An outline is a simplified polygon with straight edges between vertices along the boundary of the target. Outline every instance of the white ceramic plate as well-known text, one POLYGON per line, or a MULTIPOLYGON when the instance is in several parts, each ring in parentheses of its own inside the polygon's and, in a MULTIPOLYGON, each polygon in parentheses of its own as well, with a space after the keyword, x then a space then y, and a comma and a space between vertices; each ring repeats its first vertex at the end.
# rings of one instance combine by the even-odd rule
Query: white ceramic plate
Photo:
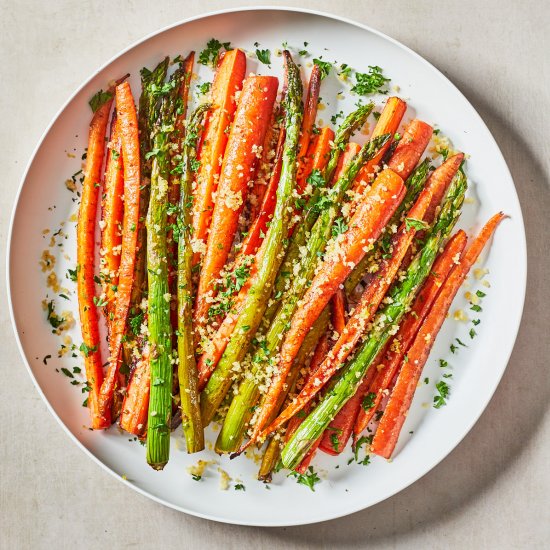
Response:
MULTIPOLYGON (((222 12, 183 22, 152 35, 120 54, 84 84, 55 118, 35 152, 22 183, 12 218, 8 266, 12 318, 22 355, 37 388, 54 415, 74 441, 93 459, 129 486, 165 505, 202 517, 238 524, 257 525, 296 525, 335 518, 371 506, 410 485, 441 461, 464 437, 486 407, 506 367, 520 322, 526 281, 526 247, 521 212, 511 175, 492 136, 469 102, 439 71, 406 47, 372 29, 336 17, 298 10, 265 8, 222 12), (364 73, 369 65, 380 65, 410 105, 407 119, 414 115, 436 125, 453 140, 455 148, 471 154, 466 168, 472 183, 470 195, 475 200, 466 205, 460 225, 471 232, 500 209, 511 217, 502 224, 484 260, 491 286, 489 290, 470 278, 470 284, 487 292, 473 343, 467 335, 471 324, 447 320, 424 372, 430 381, 419 388, 393 462, 374 459, 368 467, 346 463, 351 454, 349 447, 338 459, 321 454, 314 462, 323 479, 313 492, 280 474, 268 489, 254 479, 257 467, 252 460, 219 458, 211 451, 203 451, 201 458, 215 460, 235 481, 245 484, 246 491, 220 491, 217 466, 210 466, 201 482, 194 481, 185 469, 198 460, 185 454, 180 433, 172 435, 172 458, 163 472, 155 472, 146 465, 144 448, 114 428, 105 434, 88 431, 88 411, 81 406, 82 394, 58 369, 82 365, 81 358, 57 357, 60 339, 52 333, 40 303, 50 291, 38 261, 52 234, 42 235, 46 227, 54 231, 65 221, 63 247, 54 247, 55 270, 63 287, 75 288, 65 277, 66 270, 75 266, 75 222, 68 221, 78 207, 63 182, 80 168, 90 115, 87 102, 94 93, 116 77, 130 71, 133 91, 139 93, 139 68, 152 66, 164 56, 202 49, 211 36, 253 52, 256 40, 273 52, 285 41, 296 52, 308 41, 308 51, 329 61, 345 62, 364 73), (446 407, 436 410, 431 406, 436 382, 442 378, 437 359, 444 358, 452 365, 451 396, 446 407), (456 336, 469 345, 453 355, 448 348, 456 336), (42 361, 45 355, 52 355, 46 366, 42 361)), ((334 112, 351 110, 357 97, 335 102, 335 92, 346 87, 333 76, 324 81, 321 94, 331 104, 318 116, 328 122, 334 112)), ((56 297, 57 309, 77 311, 73 292, 71 302, 56 297)), ((281 73, 281 59, 272 52, 272 72, 281 73)), ((461 292, 451 311, 461 307, 471 314, 461 292)), ((250 56, 249 70, 268 71, 250 56)), ((80 342, 77 326, 71 333, 77 346, 80 342)), ((203 67, 200 76, 210 77, 203 67)))

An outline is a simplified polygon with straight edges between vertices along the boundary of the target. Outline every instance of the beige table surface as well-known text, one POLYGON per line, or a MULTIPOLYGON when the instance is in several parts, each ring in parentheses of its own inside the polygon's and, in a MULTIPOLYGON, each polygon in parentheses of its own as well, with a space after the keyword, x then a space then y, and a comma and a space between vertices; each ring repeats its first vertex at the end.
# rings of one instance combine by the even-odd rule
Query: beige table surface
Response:
MULTIPOLYGON (((549 546, 549 424, 548 420, 550 336, 549 257, 550 169, 549 129, 550 123, 550 3, 537 1, 368 1, 290 1, 285 4, 315 8, 355 18, 390 35, 417 51, 450 77, 481 114, 498 141, 515 179, 526 223, 529 255, 528 288, 523 323, 509 367, 490 405, 473 430, 446 460, 412 487, 373 508, 336 521, 311 526, 271 529, 233 527, 187 516, 154 503, 124 487, 83 455, 64 433, 46 409, 33 386, 16 349, 6 305, 3 276, 0 310, 0 549, 39 548, 223 548, 229 549, 289 548, 540 548, 549 546)), ((1 160, 0 227, 3 271, 10 210, 26 163, 47 123, 78 85, 99 66, 136 39, 178 19, 204 12, 253 2, 134 0, 87 1, 69 0, 0 0, 0 156, 1 160)))

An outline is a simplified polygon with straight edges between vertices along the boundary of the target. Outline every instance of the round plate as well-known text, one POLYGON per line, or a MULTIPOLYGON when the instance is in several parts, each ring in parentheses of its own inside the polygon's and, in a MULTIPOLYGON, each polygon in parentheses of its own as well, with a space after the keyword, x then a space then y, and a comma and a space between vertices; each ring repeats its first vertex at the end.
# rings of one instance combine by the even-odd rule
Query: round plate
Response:
MULTIPOLYGON (((291 9, 261 8, 221 12, 183 22, 151 35, 113 59, 82 86, 63 108, 47 130, 28 167, 14 208, 8 255, 8 279, 11 313, 22 355, 37 388, 53 414, 75 442, 95 461, 129 486, 167 506, 205 518, 245 525, 296 525, 331 519, 371 506, 407 487, 441 461, 464 437, 486 407, 506 367, 520 323, 526 283, 526 245, 521 212, 511 176, 492 135, 468 101, 439 71, 406 47, 373 29, 333 16, 291 9), (88 411, 82 407, 82 389, 60 370, 82 365, 82 360, 68 352, 59 359, 60 337, 53 334, 41 305, 46 296, 54 297, 57 311, 70 310, 77 313, 73 282, 66 278, 67 268, 74 268, 76 195, 67 190, 64 181, 81 168, 81 156, 86 145, 90 111, 87 100, 109 81, 129 71, 134 92, 139 94, 139 69, 152 66, 164 56, 202 49, 212 36, 254 53, 256 43, 271 50, 272 73, 281 74, 281 59, 275 53, 284 41, 296 53, 305 47, 312 55, 302 61, 305 70, 313 57, 345 63, 365 73, 370 65, 380 65, 409 105, 408 117, 417 116, 431 123, 452 139, 455 149, 468 152, 467 172, 472 183, 460 225, 471 233, 500 209, 510 216, 501 226, 483 259, 490 288, 470 276, 470 291, 480 288, 486 293, 480 314, 470 311, 461 291, 451 311, 463 306, 465 313, 481 318, 474 341, 468 336, 471 323, 447 320, 423 374, 428 380, 419 387, 392 463, 373 457, 370 465, 346 464, 352 453, 349 447, 337 458, 320 454, 313 463, 322 480, 313 491, 280 473, 269 488, 254 479, 258 467, 253 460, 221 458, 207 450, 198 457, 218 462, 208 467, 201 481, 194 481, 185 469, 199 458, 186 455, 180 430, 172 436, 172 458, 163 472, 155 472, 146 465, 144 448, 115 428, 105 433, 88 431, 88 411), (55 270, 61 286, 72 293, 68 302, 46 286, 46 276, 38 263, 54 231, 61 228, 55 242, 63 244, 49 249, 56 258, 55 270), (447 405, 437 410, 431 404, 443 372, 452 373, 451 392, 447 405), (228 491, 220 491, 218 467, 228 472, 234 482, 228 491), (453 354, 449 348, 455 337, 467 345, 453 354), (449 369, 441 370, 438 359, 448 360, 449 369), (242 483, 247 490, 234 490, 235 483, 242 483)), ((357 98, 347 92, 345 100, 334 100, 337 91, 347 87, 333 74, 323 82, 321 93, 327 106, 318 116, 328 122, 334 113, 351 110, 357 98)), ((251 53, 248 70, 269 72, 251 53)), ((70 332, 77 347, 81 342, 77 325, 70 332)), ((200 66, 200 76, 210 78, 209 71, 200 66)))

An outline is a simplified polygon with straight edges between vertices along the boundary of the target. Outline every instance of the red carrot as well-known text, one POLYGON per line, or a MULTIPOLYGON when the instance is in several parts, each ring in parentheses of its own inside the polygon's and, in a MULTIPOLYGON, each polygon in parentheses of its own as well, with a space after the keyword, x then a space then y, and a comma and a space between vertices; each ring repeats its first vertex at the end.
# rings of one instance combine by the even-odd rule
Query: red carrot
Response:
POLYGON ((405 192, 402 178, 390 170, 385 170, 379 174, 373 185, 365 195, 349 225, 349 229, 338 238, 332 250, 328 252, 302 301, 302 305, 293 316, 290 328, 283 341, 276 375, 271 384, 257 419, 253 434, 248 444, 254 442, 270 417, 278 397, 284 385, 287 374, 306 334, 323 309, 353 268, 365 255, 368 245, 376 240, 401 200, 405 192))
POLYGON ((99 394, 103 376, 99 337, 98 316, 94 301, 95 293, 94 270, 96 216, 105 146, 105 138, 109 115, 113 100, 114 88, 108 90, 108 99, 95 111, 90 126, 86 162, 77 229, 77 289, 80 321, 83 341, 81 348, 84 355, 86 376, 90 391, 88 395, 88 406, 90 410, 92 429, 101 428, 103 423, 99 410, 99 394))
POLYGON ((262 146, 262 155, 253 186, 249 194, 248 200, 249 216, 250 220, 254 221, 258 216, 265 197, 268 190, 268 185, 272 178, 271 175, 276 169, 277 156, 277 145, 281 139, 281 132, 284 136, 285 128, 276 120, 280 115, 281 109, 274 108, 269 127, 262 146))
MULTIPOLYGON (((331 299, 331 324, 334 331, 339 334, 344 330, 346 323, 346 299, 345 292, 340 288, 331 299)), ((332 344, 332 339, 327 331, 323 336, 316 348, 309 367, 308 379, 314 376, 329 351, 332 344)), ((310 449, 300 464, 294 469, 299 473, 305 473, 309 466, 321 441, 322 437, 318 439, 310 449)), ((309 411, 309 406, 304 410, 305 416, 296 416, 291 419, 288 424, 286 434, 286 442, 291 436, 301 423, 309 411)))
MULTIPOLYGON (((193 237, 197 247, 201 248, 206 245, 207 234, 214 204, 213 197, 220 174, 222 161, 227 143, 229 127, 235 113, 237 92, 241 91, 246 69, 246 56, 242 50, 235 49, 225 53, 217 69, 214 79, 211 92, 212 107, 202 135, 202 142, 199 154, 200 166, 197 173, 196 188, 194 193, 193 216, 193 237)), ((196 252, 194 259, 194 265, 198 264, 202 256, 202 252, 196 252)))
POLYGON ((427 359, 453 300, 472 266, 501 221, 505 216, 499 212, 488 221, 458 264, 453 269, 441 288, 438 295, 407 353, 407 360, 403 362, 393 390, 373 440, 372 452, 386 458, 390 458, 396 446, 400 432, 410 408, 418 382, 427 359))
POLYGON ((117 117, 120 122, 122 146, 122 154, 124 170, 124 212, 122 228, 122 239, 120 259, 119 278, 113 313, 112 333, 109 343, 110 355, 108 371, 102 384, 99 399, 99 411, 102 418, 102 428, 108 428, 111 423, 111 406, 120 364, 120 354, 123 336, 126 330, 126 322, 129 309, 133 280, 137 241, 137 233, 136 229, 139 221, 139 202, 141 177, 140 170, 140 153, 137 117, 134 100, 128 83, 124 82, 116 87, 116 99, 117 117))
POLYGON ((149 347, 146 344, 142 351, 142 357, 137 363, 130 379, 125 395, 121 410, 120 423, 121 428, 128 432, 137 436, 143 436, 146 430, 149 400, 150 378, 149 347))
POLYGON ((304 107, 304 114, 302 124, 300 140, 298 146, 297 163, 298 161, 297 190, 298 194, 302 194, 304 189, 301 185, 307 177, 303 177, 304 170, 306 167, 306 159, 313 132, 318 105, 321 82, 321 72, 318 65, 314 65, 310 77, 307 94, 304 107))
MULTIPOLYGON (((394 136, 406 111, 407 105, 404 101, 397 97, 389 97, 372 133, 371 139, 388 133, 394 136)), ((361 196, 364 192, 366 187, 374 178, 384 156, 391 144, 391 140, 388 140, 384 146, 379 151, 375 157, 365 164, 357 176, 354 190, 361 196)))
POLYGON ((275 158, 272 172, 263 199, 258 215, 254 220, 243 243, 243 245, 239 253, 239 260, 235 261, 236 265, 241 263, 243 257, 255 254, 263 239, 263 235, 267 234, 268 223, 272 216, 276 205, 276 193, 281 172, 284 143, 285 141, 285 132, 283 127, 279 134, 279 139, 277 144, 275 158))
POLYGON ((412 341, 435 299, 441 286, 465 248, 467 240, 466 233, 460 229, 449 241, 435 263, 427 279, 415 300, 410 312, 406 314, 397 333, 385 351, 375 363, 379 368, 370 370, 374 375, 372 382, 368 387, 364 387, 361 393, 357 392, 360 403, 367 394, 371 394, 368 400, 368 406, 364 406, 359 412, 354 428, 355 437, 364 430, 371 420, 383 399, 384 393, 389 387, 394 378, 398 368, 412 341))
POLYGON ((114 113, 111 125, 111 136, 108 146, 104 183, 104 189, 102 203, 102 218, 100 271, 103 290, 106 296, 107 304, 104 309, 109 334, 110 332, 115 296, 115 292, 118 282, 118 271, 120 263, 120 250, 121 240, 120 227, 123 216, 123 201, 124 185, 122 159, 120 126, 114 113))
POLYGON ((396 172, 405 180, 409 177, 430 141, 433 132, 433 128, 425 122, 414 118, 407 126, 393 153, 388 163, 388 167, 396 172))
POLYGON ((278 78, 269 76, 253 76, 245 81, 226 147, 208 239, 206 251, 202 264, 195 305, 194 314, 195 331, 199 336, 208 319, 208 312, 212 299, 216 294, 217 283, 230 251, 238 225, 238 220, 244 206, 249 182, 258 161, 257 152, 264 140, 270 114, 273 108, 278 86, 278 78))

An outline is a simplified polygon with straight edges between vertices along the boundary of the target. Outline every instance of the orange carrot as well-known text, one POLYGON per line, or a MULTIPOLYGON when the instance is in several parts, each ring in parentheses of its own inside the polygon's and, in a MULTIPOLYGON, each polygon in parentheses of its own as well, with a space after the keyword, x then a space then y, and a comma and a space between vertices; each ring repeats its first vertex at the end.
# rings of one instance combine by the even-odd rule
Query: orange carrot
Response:
POLYGON ((110 332, 115 295, 115 290, 118 283, 118 271, 120 263, 120 255, 118 251, 121 244, 120 226, 123 218, 123 200, 124 186, 121 145, 120 126, 116 118, 116 114, 113 114, 111 126, 111 136, 108 146, 104 183, 104 189, 102 203, 102 219, 100 271, 103 289, 106 296, 107 304, 104 309, 107 322, 108 332, 110 332))
POLYGON ((452 302, 472 266, 501 221, 505 216, 499 212, 488 221, 458 264, 454 267, 442 286, 438 295, 407 353, 407 360, 403 362, 394 387, 373 440, 372 451, 376 454, 390 459, 398 440, 399 435, 411 405, 417 385, 423 369, 438 333, 445 319, 452 302))
POLYGON ((149 347, 146 344, 143 349, 141 358, 137 363, 132 374, 127 388, 122 406, 120 421, 120 427, 130 433, 141 437, 146 432, 149 400, 150 378, 149 347))
POLYGON ((365 195, 349 225, 349 229, 335 240, 333 249, 328 251, 322 264, 302 300, 302 305, 293 316, 290 328, 283 341, 276 374, 266 395, 263 406, 259 413, 253 433, 248 445, 255 441, 271 415, 279 394, 282 390, 288 372, 305 336, 323 309, 353 268, 364 256, 369 244, 376 240, 403 197, 405 190, 402 178, 390 170, 385 170, 379 174, 373 185, 365 195))
POLYGON ((77 289, 80 321, 83 341, 81 349, 85 357, 85 368, 88 385, 91 389, 88 396, 88 406, 90 410, 92 429, 100 428, 102 424, 99 409, 99 394, 103 376, 99 337, 98 316, 95 303, 94 260, 96 217, 105 145, 105 138, 109 115, 113 100, 113 88, 107 90, 110 97, 94 113, 90 126, 81 202, 79 210, 77 230, 77 289))
POLYGON ((217 196, 208 237, 206 253, 203 259, 196 298, 194 314, 195 331, 199 336, 208 319, 208 312, 212 299, 216 294, 217 283, 230 251, 238 225, 238 220, 244 206, 250 177, 257 163, 257 152, 264 140, 269 120, 269 114, 273 108, 278 86, 278 78, 270 76, 256 76, 247 78, 243 86, 240 99, 228 140, 217 191, 217 196))
POLYGON ((236 265, 242 262, 243 257, 254 254, 260 245, 263 239, 262 235, 267 233, 268 223, 272 216, 276 205, 276 193, 281 172, 284 144, 286 132, 282 126, 279 136, 273 168, 262 202, 258 215, 254 220, 243 243, 243 245, 239 253, 239 260, 236 260, 236 265))
POLYGON ((303 161, 302 169, 297 178, 297 187, 302 193, 307 183, 307 179, 313 170, 322 170, 326 165, 330 156, 331 144, 335 137, 334 131, 328 127, 322 127, 319 131, 312 139, 307 153, 303 161))
POLYGON ((353 429, 354 424, 360 410, 364 395, 375 373, 375 369, 370 369, 366 374, 356 393, 352 396, 329 425, 323 434, 319 448, 327 454, 336 455, 340 454, 346 446, 353 429))
MULTIPOLYGON (((372 133, 371 139, 382 135, 388 133, 393 136, 396 132, 407 108, 407 104, 397 97, 389 97, 372 133)), ((379 166, 386 152, 389 148, 392 140, 388 140, 384 146, 382 147, 374 158, 365 164, 357 176, 354 190, 361 195, 364 193, 366 187, 374 177, 379 166)))
MULTIPOLYGON (((332 328, 335 332, 340 334, 344 329, 346 324, 346 296, 343 290, 339 289, 331 299, 331 320, 332 328)), ((325 334, 322 340, 320 340, 311 362, 308 377, 309 379, 314 376, 323 361, 331 346, 329 335, 325 334), (322 342, 327 343, 320 349, 322 342)), ((307 470, 318 448, 322 442, 322 437, 319 437, 310 449, 304 458, 295 469, 298 473, 305 473, 307 470)), ((286 434, 286 442, 290 437, 301 423, 306 416, 300 417, 296 416, 289 421, 286 434)), ((305 410, 307 416, 309 409, 309 405, 305 410)))
MULTIPOLYGON (((241 89, 246 70, 246 56, 242 50, 235 49, 225 53, 217 69, 214 79, 211 92, 212 107, 202 135, 202 142, 199 154, 200 166, 198 170, 194 196, 193 213, 193 237, 199 247, 205 245, 214 202, 213 197, 221 170, 222 161, 227 143, 229 127, 236 109, 236 95, 241 89)), ((202 254, 197 252, 194 258, 194 265, 198 264, 202 254)))
POLYGON ((105 378, 102 384, 99 399, 99 410, 102 422, 102 428, 107 428, 111 423, 111 406, 120 364, 120 354, 123 336, 125 332, 132 288, 137 241, 137 233, 136 229, 139 221, 139 202, 141 177, 140 170, 140 154, 137 119, 135 104, 129 84, 125 82, 116 87, 116 99, 117 117, 120 122, 123 164, 124 168, 124 212, 122 228, 122 240, 120 258, 119 278, 113 313, 112 333, 109 344, 110 352, 109 367, 105 378))
POLYGON ((369 393, 368 405, 359 410, 353 431, 356 437, 360 434, 370 422, 381 402, 385 392, 389 387, 394 378, 398 368, 412 341, 435 299, 441 286, 465 248, 467 240, 466 233, 460 229, 449 241, 435 263, 427 279, 415 300, 410 312, 406 314, 397 333, 387 348, 375 362, 378 368, 370 370, 374 375, 372 382, 368 387, 363 386, 361 394, 358 389, 358 402, 362 402, 364 397, 369 393))
POLYGON ((388 163, 388 167, 396 172, 405 180, 409 177, 430 141, 434 129, 426 123, 417 119, 413 119, 407 126, 392 155, 388 163))
POLYGON ((297 193, 302 194, 305 186, 305 181, 307 177, 302 176, 305 166, 305 162, 313 131, 318 106, 321 81, 321 72, 318 65, 314 65, 310 77, 307 94, 304 107, 304 114, 302 123, 301 134, 298 146, 297 163, 298 161, 297 188, 297 193))
POLYGON ((285 130, 284 125, 279 124, 277 120, 281 112, 281 108, 274 108, 269 127, 262 146, 262 155, 253 186, 249 194, 248 203, 250 221, 254 221, 258 216, 265 197, 268 190, 268 186, 272 178, 272 173, 276 170, 277 154, 277 146, 281 139, 281 135, 285 130))

